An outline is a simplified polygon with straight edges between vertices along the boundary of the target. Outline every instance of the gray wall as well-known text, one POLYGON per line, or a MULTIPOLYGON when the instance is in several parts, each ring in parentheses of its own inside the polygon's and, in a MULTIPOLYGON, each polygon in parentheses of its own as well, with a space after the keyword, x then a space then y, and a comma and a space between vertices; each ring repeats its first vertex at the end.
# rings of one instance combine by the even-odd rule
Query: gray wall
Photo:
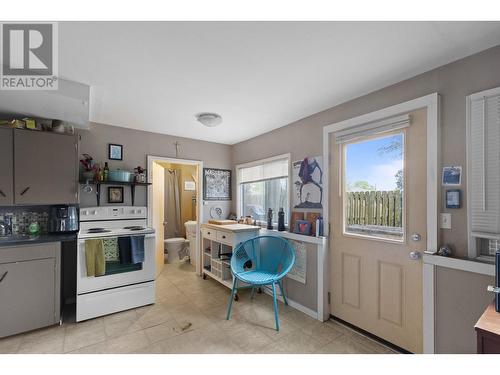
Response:
MULTIPOLYGON (((80 154, 88 152, 95 160, 103 163, 107 161, 111 169, 121 169, 132 170, 139 165, 147 169, 147 155, 167 157, 176 157, 175 142, 180 143, 178 158, 197 160, 202 160, 205 167, 223 168, 227 169, 231 168, 231 146, 220 144, 135 130, 95 123, 90 123, 90 130, 80 130, 80 154), (108 160, 108 143, 123 144, 123 161, 116 161, 108 160)), ((204 206, 204 219, 208 221, 210 208, 214 205, 220 205, 227 216, 231 207, 231 201, 209 202, 204 206)), ((135 205, 147 205, 147 187, 136 187, 135 205)), ((96 206, 95 194, 86 194, 80 191, 80 203, 82 207, 96 206)), ((101 198, 101 205, 107 205, 107 187, 103 187, 101 198)), ((125 197, 125 204, 131 204, 130 189, 125 187, 124 191, 125 197)))
POLYGON ((436 285, 435 307, 436 327, 435 335, 436 349, 437 353, 459 354, 464 353, 476 353, 476 335, 474 329, 475 324, 493 298, 492 294, 486 291, 487 285, 493 285, 494 277, 459 270, 436 267, 435 279, 436 285))
MULTIPOLYGON (((232 149, 233 165, 284 153, 291 152, 292 160, 298 160, 308 156, 322 155, 322 130, 324 126, 406 101, 435 92, 441 93, 442 103, 442 145, 442 165, 463 165, 465 175, 466 160, 465 151, 466 132, 465 127, 465 96, 478 91, 500 86, 500 45, 493 48, 393 85, 334 107, 263 135, 234 145, 232 149)), ((457 255, 467 256, 466 187, 466 176, 464 175, 462 184, 463 208, 450 210, 442 208, 442 212, 450 212, 452 216, 452 230, 440 230, 441 243, 449 243, 455 246, 457 255)))

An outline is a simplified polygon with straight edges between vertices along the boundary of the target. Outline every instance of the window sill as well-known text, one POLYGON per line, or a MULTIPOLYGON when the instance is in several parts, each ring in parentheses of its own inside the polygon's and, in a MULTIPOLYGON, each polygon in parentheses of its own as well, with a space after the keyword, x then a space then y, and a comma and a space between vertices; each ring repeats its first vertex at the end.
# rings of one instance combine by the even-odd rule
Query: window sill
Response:
POLYGON ((271 235, 278 236, 289 239, 313 244, 326 246, 327 241, 327 237, 318 237, 303 235, 298 234, 285 231, 270 230, 263 228, 260 232, 261 235, 271 235))

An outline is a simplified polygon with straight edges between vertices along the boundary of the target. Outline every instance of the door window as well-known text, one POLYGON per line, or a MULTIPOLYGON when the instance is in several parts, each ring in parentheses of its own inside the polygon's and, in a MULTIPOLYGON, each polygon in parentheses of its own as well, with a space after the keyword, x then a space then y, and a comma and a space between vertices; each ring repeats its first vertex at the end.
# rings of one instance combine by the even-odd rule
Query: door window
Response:
POLYGON ((363 138, 343 145, 344 156, 343 160, 344 180, 343 193, 344 207, 344 233, 375 238, 400 241, 404 240, 404 151, 404 133, 400 131, 389 135, 363 138))

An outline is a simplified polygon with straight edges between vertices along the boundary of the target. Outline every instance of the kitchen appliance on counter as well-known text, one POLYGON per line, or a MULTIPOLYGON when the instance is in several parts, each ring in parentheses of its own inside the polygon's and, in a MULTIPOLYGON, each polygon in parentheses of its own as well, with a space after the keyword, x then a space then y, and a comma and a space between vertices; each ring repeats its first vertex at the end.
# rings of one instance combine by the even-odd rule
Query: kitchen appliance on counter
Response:
POLYGON ((78 205, 54 205, 49 207, 48 232, 51 233, 75 233, 79 231, 78 205))
POLYGON ((81 208, 80 213, 80 229, 78 235, 77 273, 77 287, 76 320, 81 321, 129 309, 155 303, 155 275, 156 271, 155 254, 155 232, 153 228, 147 227, 147 207, 111 206, 113 207, 101 207, 81 208), (95 246, 96 240, 106 242, 105 253, 105 272, 94 276, 88 274, 86 246, 95 246), (109 252, 117 251, 116 246, 129 241, 143 243, 143 259, 139 261, 122 260, 122 248, 119 248, 119 259, 108 259, 109 252))

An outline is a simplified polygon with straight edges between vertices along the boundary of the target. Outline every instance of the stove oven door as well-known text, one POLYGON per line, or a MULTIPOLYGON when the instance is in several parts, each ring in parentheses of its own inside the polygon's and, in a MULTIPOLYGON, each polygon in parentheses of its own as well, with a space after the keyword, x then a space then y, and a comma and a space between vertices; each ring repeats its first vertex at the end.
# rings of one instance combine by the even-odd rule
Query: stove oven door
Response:
MULTIPOLYGON (((79 239, 78 244, 77 271, 77 294, 82 294, 146 282, 155 280, 155 234, 146 234, 144 241, 144 262, 136 264, 121 264, 115 261, 106 262, 106 273, 101 276, 87 276, 86 262, 85 239, 79 239)), ((105 237, 102 239, 109 239, 113 237, 105 237)))

